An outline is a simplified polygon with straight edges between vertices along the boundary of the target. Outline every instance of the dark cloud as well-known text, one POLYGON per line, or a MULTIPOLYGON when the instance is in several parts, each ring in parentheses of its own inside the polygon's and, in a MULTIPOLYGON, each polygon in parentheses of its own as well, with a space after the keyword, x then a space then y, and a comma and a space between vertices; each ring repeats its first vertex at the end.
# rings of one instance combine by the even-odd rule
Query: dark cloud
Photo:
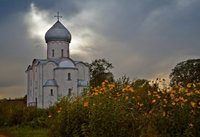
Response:
MULTIPOLYGON (((72 52, 72 57, 78 60, 85 60, 89 62, 97 58, 106 58, 115 66, 114 71, 116 78, 125 74, 132 78, 144 78, 148 79, 158 77, 167 77, 174 66, 180 61, 192 58, 200 58, 199 54, 200 48, 199 43, 200 31, 199 27, 200 21, 200 1, 196 0, 172 0, 174 1, 164 0, 160 1, 154 0, 109 0, 111 1, 104 0, 100 1, 88 0, 81 0, 71 1, 65 0, 57 1, 51 0, 47 2, 44 0, 35 0, 34 2, 38 12, 44 11, 49 13, 47 19, 53 21, 54 14, 59 10, 63 17, 62 22, 68 27, 72 34, 71 51, 74 51, 74 44, 79 37, 79 41, 78 46, 81 53, 77 52, 72 52)), ((0 10, 4 16, 0 16, 0 63, 1 69, 0 78, 0 95, 11 95, 11 89, 18 89, 22 90, 25 85, 25 75, 24 71, 33 58, 46 58, 45 43, 40 39, 34 38, 30 38, 28 30, 31 25, 27 26, 23 21, 23 17, 29 12, 31 1, 27 1, 23 0, 11 5, 11 1, 3 0, 0 10)), ((25 92, 20 91, 20 95, 25 92)))

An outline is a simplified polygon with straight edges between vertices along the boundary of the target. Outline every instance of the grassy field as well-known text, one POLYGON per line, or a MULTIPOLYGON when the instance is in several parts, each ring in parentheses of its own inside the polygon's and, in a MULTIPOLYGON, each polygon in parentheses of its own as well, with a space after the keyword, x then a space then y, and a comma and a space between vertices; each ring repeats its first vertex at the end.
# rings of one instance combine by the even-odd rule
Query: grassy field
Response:
POLYGON ((35 129, 28 127, 11 127, 7 128, 4 128, 0 129, 0 133, 5 133, 5 134, 10 136, 8 137, 30 137, 28 136, 35 137, 48 137, 48 130, 46 129, 41 128, 39 129, 35 129))

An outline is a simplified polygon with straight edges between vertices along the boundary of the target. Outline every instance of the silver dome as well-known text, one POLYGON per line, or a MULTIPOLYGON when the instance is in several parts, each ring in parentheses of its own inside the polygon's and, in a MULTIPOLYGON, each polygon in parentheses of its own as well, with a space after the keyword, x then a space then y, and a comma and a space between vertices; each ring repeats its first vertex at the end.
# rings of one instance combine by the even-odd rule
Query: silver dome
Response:
POLYGON ((47 43, 51 41, 65 41, 70 43, 71 41, 71 35, 70 33, 60 21, 59 20, 46 32, 45 37, 46 43, 47 43))

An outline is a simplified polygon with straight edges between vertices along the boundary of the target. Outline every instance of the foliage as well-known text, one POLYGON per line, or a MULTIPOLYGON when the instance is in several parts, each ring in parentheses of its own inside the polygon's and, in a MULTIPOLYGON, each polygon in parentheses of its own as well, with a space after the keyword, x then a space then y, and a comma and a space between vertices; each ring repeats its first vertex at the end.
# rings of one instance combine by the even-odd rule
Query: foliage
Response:
MULTIPOLYGON (((58 103, 48 109, 37 109, 33 107, 27 107, 23 104, 13 104, 6 102, 0 102, 0 123, 1 127, 10 126, 20 127, 22 135, 26 127, 38 128, 48 127, 49 131, 48 137, 112 137, 116 136, 121 137, 127 136, 130 137, 195 137, 200 136, 200 83, 187 83, 186 86, 178 85, 172 87, 168 87, 164 79, 157 79, 154 81, 149 81, 141 79, 133 81, 131 81, 125 76, 114 82, 110 82, 107 80, 103 81, 99 86, 88 88, 89 91, 83 96, 75 98, 62 97, 58 103)), ((42 130, 40 134, 44 134, 42 130)), ((30 131, 29 128, 26 130, 30 131)))
POLYGON ((0 127, 7 126, 24 125, 28 125, 28 126, 36 128, 37 127, 46 127, 46 122, 48 114, 45 109, 38 109, 34 107, 26 107, 26 104, 22 103, 24 102, 19 102, 8 100, 4 100, 0 102, 0 113, 1 111, 0 120, 0 127))
POLYGON ((182 86, 186 86, 187 83, 196 83, 200 82, 200 59, 192 59, 178 63, 172 71, 170 75, 171 83, 171 85, 176 85, 181 84, 182 86))
POLYGON ((15 127, 5 127, 0 129, 1 134, 2 132, 6 134, 6 135, 8 134, 9 136, 20 137, 30 137, 28 136, 35 137, 48 137, 48 130, 44 128, 31 128, 26 126, 24 127, 13 126, 15 127))
POLYGON ((112 81, 113 81, 113 75, 111 71, 109 70, 113 68, 112 63, 109 63, 107 60, 103 59, 97 59, 93 61, 92 62, 90 65, 90 85, 92 86, 96 86, 100 85, 103 81, 107 79, 107 80, 112 81))
POLYGON ((57 105, 53 107, 49 113, 50 131, 52 137, 59 136, 57 137, 72 136, 103 137, 112 137, 117 136, 121 137, 125 136, 142 137, 171 137, 178 136, 176 137, 200 136, 200 120, 199 116, 200 112, 200 83, 188 83, 186 87, 175 85, 177 86, 172 87, 160 86, 161 83, 165 83, 165 80, 157 79, 156 81, 138 80, 132 82, 125 77, 114 83, 110 83, 107 79, 100 85, 96 87, 90 88, 90 92, 84 96, 73 100, 63 98, 57 105))

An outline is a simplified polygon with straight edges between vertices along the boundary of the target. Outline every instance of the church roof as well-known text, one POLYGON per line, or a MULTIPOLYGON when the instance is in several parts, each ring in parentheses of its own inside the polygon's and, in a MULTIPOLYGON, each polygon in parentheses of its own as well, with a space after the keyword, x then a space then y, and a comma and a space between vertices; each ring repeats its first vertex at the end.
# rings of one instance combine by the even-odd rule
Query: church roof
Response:
POLYGON ((57 83, 55 79, 51 79, 47 80, 44 86, 57 86, 57 83))
POLYGON ((58 20, 46 33, 45 36, 46 43, 50 42, 51 41, 65 41, 70 43, 71 41, 71 34, 63 24, 58 20))

